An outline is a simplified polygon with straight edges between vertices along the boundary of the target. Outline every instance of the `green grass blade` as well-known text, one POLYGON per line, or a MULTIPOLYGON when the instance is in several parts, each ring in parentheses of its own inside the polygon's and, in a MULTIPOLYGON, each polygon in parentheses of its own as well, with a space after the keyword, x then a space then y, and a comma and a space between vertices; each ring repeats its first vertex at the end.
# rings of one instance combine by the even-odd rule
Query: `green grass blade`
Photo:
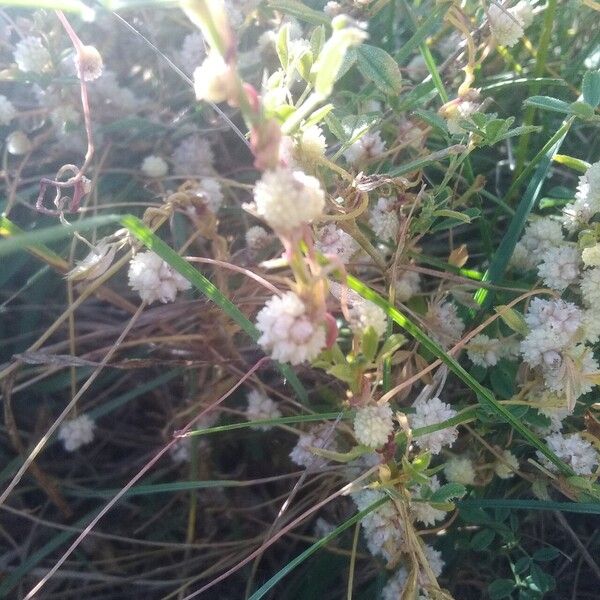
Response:
MULTIPOLYGON (((568 119, 532 161, 532 166, 539 162, 535 174, 531 179, 503 238, 492 260, 489 268, 484 275, 483 281, 496 285, 503 276, 518 241, 524 229, 529 215, 534 207, 552 162, 571 126, 573 119, 568 119)), ((483 309, 490 308, 493 296, 489 288, 480 288, 475 295, 475 300, 483 309)), ((515 182, 511 188, 515 187, 522 179, 521 175, 515 182)), ((506 197, 509 198, 512 193, 510 189, 506 197)), ((526 173, 527 168, 522 175, 526 173)))
POLYGON ((576 503, 548 501, 527 499, 469 499, 456 502, 457 507, 474 508, 507 508, 513 510, 555 510, 583 514, 600 514, 600 503, 576 503))
MULTIPOLYGON (((149 249, 154 252, 185 278, 197 289, 220 308, 250 336, 255 343, 259 337, 259 333, 255 326, 245 316, 217 287, 180 256, 156 235, 139 219, 132 215, 125 215, 119 219, 123 226, 149 249)), ((283 376, 289 383, 296 393, 301 401, 307 402, 308 398, 307 392, 292 369, 288 365, 276 363, 283 376)))
POLYGON ((250 596, 249 600, 259 600, 265 596, 274 586, 298 566, 318 550, 353 525, 358 522, 365 516, 389 500, 387 497, 379 500, 362 511, 359 512, 339 526, 330 533, 312 545, 288 563, 284 568, 279 571, 250 596))
POLYGON ((428 16, 415 31, 413 35, 395 55, 396 61, 402 65, 415 49, 423 44, 427 38, 434 30, 438 28, 441 18, 447 10, 449 5, 439 5, 428 16))
POLYGON ((34 231, 19 233, 20 230, 5 217, 0 217, 0 236, 8 238, 0 241, 0 257, 8 255, 24 248, 41 249, 43 243, 55 241, 71 237, 75 231, 79 232, 88 230, 119 222, 121 217, 117 215, 104 215, 81 220, 66 226, 62 225, 58 225, 34 231))
POLYGON ((501 404, 497 401, 491 391, 483 386, 470 374, 451 356, 409 319, 392 306, 382 297, 360 281, 352 276, 347 276, 347 285, 359 294, 382 308, 390 318, 411 335, 429 351, 437 357, 470 388, 475 392, 480 403, 488 407, 523 436, 527 441, 544 455, 566 475, 573 475, 572 469, 562 461, 534 434, 530 431, 511 413, 501 404))

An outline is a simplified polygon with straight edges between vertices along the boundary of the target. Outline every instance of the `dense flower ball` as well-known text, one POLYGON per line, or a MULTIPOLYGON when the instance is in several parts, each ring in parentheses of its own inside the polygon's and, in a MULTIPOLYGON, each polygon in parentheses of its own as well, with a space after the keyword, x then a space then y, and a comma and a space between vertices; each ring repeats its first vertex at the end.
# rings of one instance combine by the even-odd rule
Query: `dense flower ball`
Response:
POLYGON ((85 413, 75 418, 64 422, 60 427, 58 434, 58 438, 63 444, 66 451, 71 452, 93 441, 95 424, 93 420, 85 413))
MULTIPOLYGON (((412 430, 440 423, 456 416, 456 412, 449 404, 442 402, 439 398, 435 397, 428 400, 417 400, 413 405, 416 413, 408 416, 412 430)), ((438 431, 419 436, 415 439, 415 443, 421 448, 429 450, 433 454, 438 454, 441 450, 442 446, 451 446, 457 438, 458 432, 456 427, 448 427, 438 431)))
POLYGON ((190 176, 209 175, 213 173, 214 154, 210 146, 209 142, 198 134, 192 134, 183 139, 175 149, 172 155, 172 160, 175 172, 179 175, 190 176))
POLYGON ((508 450, 505 449, 502 453, 502 461, 498 460, 494 466, 494 470, 497 476, 502 479, 507 479, 514 476, 515 472, 519 467, 519 463, 516 456, 508 450))
POLYGON ((528 224, 523 235, 517 244, 511 260, 511 264, 520 269, 527 270, 535 268, 544 258, 547 252, 552 248, 562 246, 564 241, 561 225, 556 221, 549 218, 540 218, 528 224))
POLYGON ((224 198, 220 182, 216 179, 209 177, 205 177, 194 187, 189 190, 192 193, 201 198, 204 204, 212 213, 216 214, 219 210, 222 204, 224 198))
POLYGON ((581 260, 581 256, 579 251, 576 247, 565 245, 549 249, 546 253, 542 262, 538 267, 538 274, 547 286, 559 291, 563 291, 568 286, 576 281, 579 275, 579 268, 581 260))
POLYGON ((374 448, 379 448, 387 442, 390 435, 393 431, 394 426, 393 421, 393 412, 388 403, 363 407, 357 410, 354 422, 354 431, 357 441, 361 444, 374 448))
POLYGON ((418 272, 408 270, 404 270, 397 279, 395 285, 396 300, 400 302, 406 302, 420 291, 420 276, 418 272))
POLYGON ((471 485, 474 483, 476 474, 473 466, 473 462, 467 457, 456 456, 449 459, 444 468, 445 475, 448 481, 459 483, 465 485, 471 485))
POLYGON ((103 62, 100 54, 96 47, 89 45, 87 45, 82 47, 76 56, 75 61, 78 76, 81 79, 88 82, 96 80, 102 75, 103 69, 103 62))
POLYGON ((507 9, 495 4, 490 4, 488 11, 490 26, 493 36, 498 44, 509 47, 513 46, 523 37, 524 33, 523 21, 514 10, 507 9))
POLYGON ((206 56, 205 44, 203 36, 198 30, 185 36, 179 53, 179 60, 184 71, 189 74, 192 74, 195 68, 199 66, 206 56))
POLYGON ((151 303, 159 300, 163 303, 174 302, 178 291, 184 291, 191 288, 190 282, 174 270, 156 254, 152 252, 143 252, 137 254, 130 262, 128 274, 129 284, 132 289, 138 292, 142 300, 151 303))
POLYGON ((271 238, 269 232, 262 227, 258 226, 252 226, 246 231, 245 238, 247 247, 252 251, 257 251, 265 247, 269 242, 271 238))
POLYGON ((314 454, 310 448, 331 449, 335 447, 334 433, 331 430, 330 426, 321 427, 317 426, 299 436, 297 443, 290 453, 290 459, 297 465, 309 468, 318 468, 324 466, 327 462, 327 460, 314 454))
MULTIPOLYGON (((274 401, 263 393, 258 390, 253 390, 248 393, 247 398, 246 418, 250 421, 273 419, 281 417, 281 412, 274 401)), ((252 428, 264 431, 271 429, 271 425, 259 425, 252 428)))
POLYGON ((574 202, 567 204, 563 210, 563 223, 566 228, 572 231, 587 224, 594 215, 600 212, 600 160, 590 166, 587 170, 585 174, 580 177, 574 202))
POLYGON ((324 226, 317 231, 316 247, 324 254, 336 256, 343 263, 347 263, 351 258, 359 249, 358 243, 348 234, 331 223, 324 226))
POLYGON ((545 300, 545 299, 534 297, 531 302, 524 317, 527 324, 531 329, 546 327, 560 335, 568 342, 577 331, 581 324, 582 316, 582 312, 575 304, 558 299, 545 300))
POLYGON ((363 335, 371 326, 379 338, 387 331, 387 316, 384 310, 370 301, 362 299, 355 301, 350 311, 350 327, 355 335, 363 335))
POLYGON ((215 103, 231 100, 236 97, 238 83, 237 76, 234 69, 228 64, 225 61, 219 53, 215 51, 211 51, 201 65, 196 68, 193 74, 195 95, 197 99, 215 103))
MULTIPOLYGON (((545 438, 549 448, 562 460, 570 466, 577 475, 591 475, 598 464, 599 460, 598 453, 592 444, 586 440, 582 438, 580 434, 576 433, 566 436, 560 433, 554 433, 545 438)), ((538 451, 537 455, 546 468, 557 473, 557 467, 538 451)))
POLYGON ((353 165, 357 165, 368 160, 375 158, 384 152, 386 148, 384 143, 380 136, 379 132, 367 132, 344 151, 344 156, 349 163, 353 165))
POLYGON ((484 334, 479 334, 471 339, 467 346, 467 354, 470 360, 476 365, 484 367, 495 366, 502 355, 502 342, 496 338, 491 338, 484 334))
POLYGON ((51 62, 51 56, 39 37, 32 36, 28 36, 19 41, 16 45, 13 56, 19 70, 25 72, 41 73, 47 70, 50 66, 51 62))
POLYGON ((160 178, 166 176, 168 172, 168 165, 164 159, 158 156, 150 155, 143 159, 141 167, 142 172, 148 177, 155 178, 160 178))
POLYGON ((458 341, 462 335, 465 326, 463 321, 458 315, 456 306, 450 302, 433 303, 429 308, 426 314, 426 320, 431 330, 432 336, 441 344, 447 348, 458 341))
POLYGON ((0 125, 8 125, 13 120, 16 115, 16 109, 7 97, 3 95, 0 95, 0 125))
POLYGON ((23 155, 29 152, 32 148, 32 144, 30 140, 23 131, 18 130, 9 134, 6 140, 6 145, 8 153, 17 156, 23 155))
POLYGON ((294 365, 313 360, 324 349, 326 342, 326 336, 325 327, 320 323, 314 323, 307 311, 305 304, 295 293, 290 291, 280 296, 273 296, 265 305, 257 315, 256 325, 261 334, 258 343, 276 360, 290 363, 294 365))
POLYGON ((580 287, 583 299, 586 305, 593 308, 600 306, 600 268, 596 267, 590 269, 586 269, 583 274, 581 280, 580 287))
POLYGON ((265 172, 260 180, 255 184, 254 195, 257 212, 274 230, 281 232, 291 231, 306 223, 310 223, 322 213, 325 203, 325 195, 318 180, 301 172, 280 167, 265 172))
POLYGON ((381 197, 378 200, 375 206, 370 212, 369 223, 375 234, 383 241, 395 241, 398 233, 400 223, 396 212, 394 199, 381 197))
POLYGON ((436 508, 430 504, 427 498, 433 492, 437 491, 440 487, 440 483, 437 476, 433 475, 427 484, 418 485, 411 488, 411 502, 410 509, 412 514, 416 520, 428 526, 432 526, 445 518, 446 514, 443 510, 436 508))

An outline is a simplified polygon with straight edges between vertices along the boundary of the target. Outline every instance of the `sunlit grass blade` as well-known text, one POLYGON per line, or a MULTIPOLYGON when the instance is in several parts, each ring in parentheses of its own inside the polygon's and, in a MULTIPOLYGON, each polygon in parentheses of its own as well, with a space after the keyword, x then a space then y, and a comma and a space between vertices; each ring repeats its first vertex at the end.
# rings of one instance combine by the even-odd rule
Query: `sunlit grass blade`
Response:
POLYGON ((489 508, 507 508, 511 510, 555 510, 583 514, 600 514, 600 503, 576 503, 549 501, 528 499, 475 499, 473 498, 456 502, 458 508, 480 508, 484 509, 489 508))
MULTIPOLYGON (((123 226, 148 248, 158 255, 173 268, 190 282, 193 286, 225 312, 232 320, 256 342, 259 337, 259 333, 255 326, 246 317, 217 287, 180 256, 156 235, 139 219, 132 215, 124 215, 120 220, 123 226)), ((307 403, 308 397, 307 392, 292 369, 288 365, 276 363, 283 376, 289 383, 302 401, 307 403)))
MULTIPOLYGON (((568 119, 538 154, 522 175, 537 165, 535 173, 531 179, 503 238, 494 255, 489 268, 484 275, 483 281, 495 284, 503 277, 515 247, 526 225, 528 217, 534 207, 552 162, 571 126, 573 119, 568 119)), ((475 301, 485 309, 490 307, 494 295, 488 288, 480 288, 475 295, 475 301)), ((524 179, 521 175, 515 182, 507 194, 507 199, 510 198, 512 188, 517 189, 517 185, 524 179)))
POLYGON ((430 352, 437 357, 476 394, 480 403, 486 406, 514 428, 533 446, 559 468, 562 473, 569 475, 573 474, 572 469, 562 461, 534 434, 525 427, 515 416, 496 400, 491 391, 483 386, 470 374, 451 356, 446 352, 433 340, 428 336, 414 323, 373 290, 354 277, 348 276, 347 283, 350 288, 382 308, 389 317, 412 336, 430 352))
POLYGON ((318 550, 334 539, 344 531, 359 521, 365 516, 389 500, 389 498, 385 497, 372 504, 364 510, 359 512, 339 526, 330 533, 322 538, 292 560, 272 577, 255 592, 250 596, 249 600, 259 600, 265 596, 273 587, 293 570, 318 550))
POLYGON ((16 233, 20 230, 5 217, 0 217, 0 236, 6 238, 0 242, 0 257, 8 255, 24 248, 34 252, 42 253, 46 252, 40 244, 69 238, 76 232, 86 231, 118 222, 121 217, 117 215, 104 215, 80 220, 67 226, 58 225, 28 232, 16 233))

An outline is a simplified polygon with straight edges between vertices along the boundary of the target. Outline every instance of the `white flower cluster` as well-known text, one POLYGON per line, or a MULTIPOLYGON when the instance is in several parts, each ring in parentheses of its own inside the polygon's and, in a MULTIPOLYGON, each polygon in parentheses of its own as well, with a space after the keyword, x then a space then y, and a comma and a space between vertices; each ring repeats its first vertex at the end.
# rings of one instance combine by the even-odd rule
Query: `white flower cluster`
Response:
POLYGON ((141 164, 141 169, 145 176, 152 178, 161 178, 167 175, 169 167, 165 160, 161 157, 153 155, 146 156, 141 164))
POLYGON ((573 231, 587 224, 594 215, 600 212, 600 161, 593 164, 589 167, 584 175, 579 178, 579 182, 574 202, 566 205, 563 211, 563 224, 569 231, 573 231))
POLYGON ((246 245, 250 251, 255 252, 264 248, 269 242, 271 238, 269 232, 262 227, 258 226, 252 226, 246 231, 245 235, 246 245))
POLYGON ((377 237, 386 242, 390 241, 394 242, 397 236, 400 223, 395 206, 395 199, 380 197, 375 206, 370 212, 369 223, 377 237))
POLYGON ((519 463, 517 457, 513 453, 506 449, 502 453, 502 461, 499 460, 495 463, 494 470, 497 476, 502 479, 507 479, 512 477, 515 473, 514 471, 519 468, 519 463))
POLYGON ((14 106, 6 96, 0 94, 0 125, 9 125, 16 115, 16 110, 14 106))
POLYGON ((496 365, 501 358, 515 358, 518 354, 518 343, 514 344, 510 339, 506 338, 502 339, 492 338, 484 334, 480 334, 473 337, 468 343, 466 347, 468 358, 476 365, 488 368, 487 367, 496 365))
MULTIPOLYGON (((401 598, 406 586, 408 578, 408 569, 402 565, 388 581, 382 591, 381 600, 397 600, 401 598)), ((430 546, 425 543, 423 550, 432 571, 436 578, 440 576, 444 567, 444 562, 439 551, 430 546)), ((426 585, 427 581, 427 577, 422 569, 418 575, 418 583, 422 586, 426 585)), ((425 590, 419 589, 419 595, 417 600, 429 600, 429 596, 425 590)))
POLYGON ((196 68, 193 73, 194 86, 195 94, 197 99, 215 103, 219 103, 234 98, 238 90, 239 82, 234 68, 224 60, 222 56, 216 51, 212 50, 204 60, 201 65, 196 68))
POLYGON ((188 176, 211 175, 213 171, 214 158, 214 154, 208 141, 199 134, 191 134, 182 140, 173 152, 172 157, 175 172, 179 175, 188 176))
POLYGON ((372 405, 363 407, 357 410, 354 421, 354 431, 356 439, 359 443, 375 449, 383 446, 387 441, 394 428, 392 409, 388 403, 372 405))
MULTIPOLYGON (((253 390, 248 393, 247 398, 246 418, 250 421, 262 420, 279 418, 283 415, 274 401, 259 390, 253 390)), ((271 429, 271 425, 258 425, 251 428, 265 431, 271 429)))
POLYGON ((295 171, 282 167, 265 172, 254 188, 254 195, 257 213, 275 230, 279 232, 288 232, 314 220, 321 214, 325 205, 325 195, 319 180, 300 171, 295 171))
MULTIPOLYGON (((415 409, 415 413, 408 416, 411 428, 416 429, 440 423, 456 416, 457 412, 448 404, 441 401, 437 396, 428 400, 426 399, 417 400, 413 405, 415 409)), ((458 435, 458 431, 456 427, 448 427, 441 430, 419 436, 415 439, 415 443, 421 448, 429 451, 433 454, 439 454, 443 446, 451 446, 455 441, 458 435)))
POLYGON ((365 299, 361 299, 354 301, 350 310, 350 326, 354 334, 358 336, 363 335, 370 327, 373 328, 378 337, 383 336, 387 329, 387 316, 384 310, 370 301, 365 299))
POLYGON ((152 303, 158 300, 163 303, 173 302, 178 292, 187 290, 191 288, 190 282, 172 268, 156 254, 150 251, 138 253, 130 262, 128 274, 129 285, 133 290, 138 292, 142 300, 148 303, 152 303))
POLYGON ((476 473, 471 459, 465 456, 455 456, 448 460, 444 467, 444 471, 446 478, 449 482, 454 482, 466 485, 473 485, 475 481, 476 473))
MULTIPOLYGON (((398 555, 404 543, 405 535, 404 527, 399 514, 393 502, 389 500, 363 517, 361 524, 369 551, 375 556, 380 555, 390 562, 398 555)), ((370 489, 364 489, 352 494, 352 499, 360 512, 384 497, 384 492, 370 489)))
POLYGON ((461 135, 467 132, 461 124, 461 121, 468 120, 470 116, 477 112, 481 106, 480 103, 472 100, 460 98, 457 102, 452 111, 448 111, 446 115, 446 123, 449 133, 453 135, 461 135))
POLYGON ((198 30, 185 36, 182 43, 178 56, 179 61, 184 71, 189 75, 199 66, 206 56, 206 51, 204 39, 202 35, 198 30))
POLYGON ((546 252, 542 261, 538 267, 538 273, 545 285, 551 288, 562 292, 570 285, 577 281, 579 274, 579 268, 581 261, 581 254, 577 247, 566 244, 562 246, 551 248, 546 252))
POLYGON ((465 325, 458 315, 456 306, 450 302, 436 302, 430 306, 425 316, 425 320, 431 331, 432 335, 439 343, 445 347, 449 347, 455 344, 461 338, 465 325))
POLYGON ((428 484, 417 485, 411 488, 411 502, 410 507, 411 513, 416 520, 428 526, 432 526, 445 518, 446 512, 432 506, 427 499, 431 494, 440 488, 440 483, 438 478, 434 475, 429 480, 428 484))
POLYGON ((421 278, 418 272, 409 270, 405 270, 398 276, 395 285, 396 300, 400 302, 406 302, 420 291, 421 278))
POLYGON ((312 428, 307 432, 300 435, 296 444, 290 453, 290 459, 296 464, 300 466, 314 468, 320 468, 327 464, 326 459, 317 455, 311 451, 311 448, 326 449, 335 449, 334 432, 331 431, 331 426, 327 425, 323 426, 317 426, 312 428))
MULTIPOLYGON (((552 434, 545 438, 549 448, 562 460, 570 466, 577 475, 591 475, 599 462, 598 452, 591 443, 584 439, 577 433, 566 435, 557 432, 552 434)), ((538 451, 538 456, 545 467, 552 471, 557 472, 556 466, 552 463, 542 454, 538 451)))
POLYGON ((51 66, 51 58, 48 51, 39 37, 32 36, 28 36, 19 41, 16 45, 13 56, 19 70, 23 72, 43 73, 51 66))
POLYGON ((211 177, 204 177, 195 186, 189 189, 190 192, 201 198, 206 207, 214 214, 218 213, 224 198, 220 182, 216 179, 211 177))
POLYGON ((382 140, 379 132, 367 132, 354 142, 345 150, 344 155, 349 164, 355 166, 377 157, 383 153, 386 149, 385 142, 382 140))
POLYGON ((511 260, 511 264, 517 268, 527 270, 535 268, 544 258, 546 254, 550 249, 559 247, 564 244, 564 240, 560 223, 547 217, 531 221, 525 229, 524 233, 520 240, 516 245, 511 260))
POLYGON ((359 249, 358 243, 348 234, 331 223, 326 225, 317 231, 316 240, 316 246, 323 254, 336 256, 343 264, 348 263, 352 257, 359 249))
POLYGON ((290 168, 297 168, 297 164, 312 164, 325 154, 326 148, 326 140, 321 127, 314 125, 303 129, 297 138, 293 138, 289 136, 284 136, 280 142, 280 162, 290 168))
POLYGON ((86 414, 82 414, 76 418, 66 421, 59 427, 58 438, 63 444, 65 451, 72 452, 85 445, 93 441, 95 424, 93 420, 86 414))
POLYGON ((504 46, 511 47, 515 45, 524 35, 524 30, 530 25, 533 20, 533 11, 529 0, 521 0, 515 7, 507 9, 495 3, 491 4, 488 9, 488 14, 491 31, 497 43, 504 46))
POLYGON ((280 296, 273 296, 258 313, 256 319, 256 325, 261 334, 258 342, 266 352, 269 352, 274 359, 296 365, 306 361, 311 361, 324 349, 326 342, 326 334, 324 324, 314 323, 307 311, 305 304, 295 293, 290 291, 280 296))

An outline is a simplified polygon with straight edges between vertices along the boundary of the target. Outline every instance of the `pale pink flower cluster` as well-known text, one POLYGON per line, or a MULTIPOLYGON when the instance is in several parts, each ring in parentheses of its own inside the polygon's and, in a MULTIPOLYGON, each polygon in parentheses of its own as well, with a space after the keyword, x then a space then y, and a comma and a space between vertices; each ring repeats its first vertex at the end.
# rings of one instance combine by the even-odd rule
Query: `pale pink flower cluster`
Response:
POLYGON ((138 292, 142 300, 150 304, 156 301, 164 303, 173 302, 179 291, 184 291, 191 288, 191 283, 171 267, 156 254, 150 251, 137 253, 135 257, 131 259, 128 274, 129 285, 133 290, 138 292))

